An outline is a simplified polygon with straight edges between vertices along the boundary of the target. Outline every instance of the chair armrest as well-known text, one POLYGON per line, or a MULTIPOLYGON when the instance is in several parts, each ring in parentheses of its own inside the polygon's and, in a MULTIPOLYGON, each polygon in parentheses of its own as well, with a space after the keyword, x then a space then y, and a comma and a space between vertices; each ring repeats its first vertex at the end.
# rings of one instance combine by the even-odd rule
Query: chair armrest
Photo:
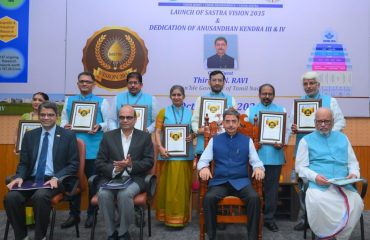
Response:
POLYGON ((309 182, 307 178, 301 177, 299 178, 298 179, 298 185, 299 189, 301 189, 303 197, 302 195, 302 199, 305 199, 305 195, 309 185, 309 182))
POLYGON ((15 175, 8 175, 10 176, 6 176, 5 183, 5 185, 9 184, 12 180, 14 180, 15 175))
POLYGON ((197 155, 195 155, 193 161, 193 170, 197 171, 195 170, 197 170, 197 166, 199 159, 197 155))
POLYGON ((145 190, 150 198, 152 198, 154 196, 156 188, 157 177, 154 175, 149 174, 147 175, 146 176, 144 180, 145 182, 145 190))
POLYGON ((91 175, 93 176, 89 177, 88 181, 88 185, 89 189, 93 189, 96 188, 96 184, 98 179, 99 179, 99 175, 91 175))
POLYGON ((77 194, 77 188, 79 185, 79 179, 77 175, 67 175, 60 177, 58 180, 58 186, 63 186, 62 191, 62 193, 68 196, 73 196, 77 194), (69 181, 73 181, 71 180, 75 180, 70 191, 67 192, 65 186, 68 186, 69 181))
POLYGON ((360 195, 362 199, 364 199, 366 195, 367 191, 368 183, 367 179, 365 179, 363 178, 361 182, 362 182, 362 187, 360 195))

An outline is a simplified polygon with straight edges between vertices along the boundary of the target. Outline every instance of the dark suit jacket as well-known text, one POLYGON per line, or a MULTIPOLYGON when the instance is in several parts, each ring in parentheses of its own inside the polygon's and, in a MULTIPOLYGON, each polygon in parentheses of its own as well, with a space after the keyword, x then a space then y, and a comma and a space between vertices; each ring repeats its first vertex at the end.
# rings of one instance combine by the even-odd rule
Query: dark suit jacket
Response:
MULTIPOLYGON (((145 186, 144 179, 149 170, 152 168, 154 163, 153 158, 153 146, 150 134, 140 130, 134 129, 128 153, 131 157, 132 161, 132 170, 128 173, 132 177, 133 181, 137 183, 143 192, 145 186)), ((124 155, 121 137, 121 129, 119 128, 114 130, 104 133, 100 146, 96 161, 95 160, 97 174, 102 178, 101 183, 111 180, 114 167, 113 165, 113 161, 119 161, 124 159, 124 155)), ((122 173, 116 176, 117 179, 121 177, 122 173)))
MULTIPOLYGON (((75 175, 78 169, 79 165, 79 157, 78 153, 77 140, 75 134, 71 130, 67 130, 57 126, 56 127, 53 146, 53 158, 54 176, 58 178, 67 175, 75 175)), ((19 177, 23 179, 26 179, 30 177, 35 166, 37 158, 39 147, 42 128, 39 128, 26 132, 22 141, 20 160, 17 168, 15 177, 19 177)))

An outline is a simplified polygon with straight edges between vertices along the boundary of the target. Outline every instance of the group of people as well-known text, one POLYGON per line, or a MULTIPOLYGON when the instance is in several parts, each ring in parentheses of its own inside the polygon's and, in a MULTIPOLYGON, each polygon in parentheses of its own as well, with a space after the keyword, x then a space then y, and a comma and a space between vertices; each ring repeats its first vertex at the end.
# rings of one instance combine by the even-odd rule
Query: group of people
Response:
MULTIPOLYGON (((201 97, 197 98, 194 111, 184 107, 185 91, 181 85, 173 85, 170 90, 171 105, 159 110, 155 96, 142 92, 143 82, 141 74, 135 71, 127 75, 127 91, 117 95, 110 105, 107 100, 94 94, 95 78, 90 72, 83 72, 78 75, 77 84, 80 94, 66 98, 61 117, 60 128, 57 124, 58 115, 57 106, 41 93, 34 94, 34 111, 28 119, 39 119, 43 127, 25 133, 22 143, 20 159, 14 180, 7 185, 10 190, 3 201, 7 215, 13 227, 16 240, 28 239, 25 221, 24 205, 27 200, 32 200, 35 216, 35 239, 45 239, 49 218, 51 198, 64 189, 58 185, 58 179, 67 174, 76 174, 79 161, 76 137, 82 139, 86 145, 86 155, 85 174, 87 178, 95 174, 99 174, 100 180, 96 189, 89 189, 89 199, 97 193, 99 197, 99 207, 103 214, 106 232, 108 239, 131 239, 128 229, 134 218, 133 198, 145 189, 144 178, 154 165, 154 148, 158 150, 158 168, 160 173, 156 196, 156 218, 169 227, 185 227, 190 218, 190 202, 194 154, 200 158, 197 167, 201 180, 211 180, 203 203, 205 215, 206 230, 209 239, 216 239, 216 225, 217 201, 228 195, 236 195, 245 202, 248 216, 248 239, 257 239, 259 218, 261 209, 258 196, 251 184, 251 178, 264 179, 264 226, 274 232, 279 230, 274 217, 277 208, 279 179, 285 159, 282 144, 264 144, 256 151, 252 139, 239 133, 240 115, 233 107, 237 105, 234 98, 224 92, 225 76, 222 71, 216 70, 210 73, 208 82, 211 91, 202 97, 225 99, 226 103, 220 134, 212 138, 204 149, 204 126, 199 126, 199 117, 201 113, 201 97), (187 157, 172 156, 162 143, 164 125, 183 124, 188 125, 189 131, 185 141, 191 143, 196 139, 195 150, 192 143, 187 157), (71 130, 70 117, 72 106, 75 101, 97 103, 96 125, 88 132, 75 132, 71 130), (138 117, 133 105, 145 105, 148 110, 145 132, 134 128, 138 117), (14 188, 29 180, 42 182, 51 188, 28 191, 18 191, 14 188), (99 187, 110 180, 124 180, 130 177, 133 181, 124 189, 115 190, 99 187), (215 161, 214 174, 210 172, 209 165, 211 160, 215 161), (253 170, 252 176, 248 176, 247 167, 249 163, 253 170), (117 206, 118 217, 115 216, 116 210, 113 206, 117 206)), ((320 85, 318 73, 308 72, 302 76, 303 87, 306 94, 302 99, 322 99, 322 107, 316 112, 315 121, 316 131, 307 135, 297 134, 296 170, 300 177, 306 177, 311 183, 306 198, 306 205, 311 229, 321 237, 335 236, 349 238, 363 208, 362 200, 350 187, 338 190, 328 183, 329 178, 340 177, 359 178, 359 165, 348 140, 340 131, 345 127, 345 120, 335 98, 321 94, 319 90, 320 85), (345 208, 342 197, 349 200, 348 221, 335 223, 325 214, 335 214, 335 210, 345 208), (329 208, 328 201, 333 199, 336 204, 330 212, 323 210, 329 208)), ((245 113, 253 124, 260 111, 286 112, 285 108, 274 103, 275 89, 271 84, 262 84, 259 89, 259 103, 249 108, 245 113)), ((81 200, 80 196, 71 201, 69 218, 62 224, 61 228, 68 228, 80 222, 80 204, 81 200)), ((93 223, 93 207, 89 205, 84 227, 91 227, 93 223)), ((290 121, 287 128, 287 136, 297 133, 297 126, 290 121)), ((294 229, 301 230, 300 222, 294 229)), ((288 119, 294 119, 294 110, 288 119)))

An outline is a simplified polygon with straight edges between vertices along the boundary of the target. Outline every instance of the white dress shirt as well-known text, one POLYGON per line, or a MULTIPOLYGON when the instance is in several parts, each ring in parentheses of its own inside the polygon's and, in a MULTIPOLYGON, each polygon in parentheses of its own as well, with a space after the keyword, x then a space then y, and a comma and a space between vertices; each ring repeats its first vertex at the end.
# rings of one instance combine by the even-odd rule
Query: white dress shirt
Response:
MULTIPOLYGON (((121 131, 121 142, 124 154, 124 158, 127 159, 128 153, 132 138, 133 132, 133 130, 127 138, 125 134, 124 134, 122 130, 121 131)), ((127 167, 127 169, 125 169, 122 175, 123 176, 129 176, 129 172, 131 172, 132 168, 133 167, 127 167)), ((113 178, 121 172, 115 172, 115 168, 114 167, 112 174, 112 178, 113 178)))

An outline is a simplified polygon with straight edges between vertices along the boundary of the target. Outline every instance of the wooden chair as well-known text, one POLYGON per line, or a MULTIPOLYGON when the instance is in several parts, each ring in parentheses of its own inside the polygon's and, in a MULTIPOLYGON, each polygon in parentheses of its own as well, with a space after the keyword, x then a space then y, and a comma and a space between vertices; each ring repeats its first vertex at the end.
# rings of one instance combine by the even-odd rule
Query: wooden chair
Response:
MULTIPOLYGON (((56 211, 56 207, 60 202, 65 201, 72 201, 73 197, 83 192, 85 188, 85 184, 86 180, 83 180, 84 176, 85 156, 86 148, 84 143, 81 139, 77 139, 78 148, 79 154, 79 161, 80 159, 79 169, 77 175, 67 175, 62 177, 58 179, 58 185, 65 185, 65 182, 68 181, 75 180, 72 189, 68 191, 65 191, 54 196, 51 201, 52 208, 51 211, 52 218, 51 218, 49 235, 49 239, 52 240, 54 231, 56 211)), ((8 239, 8 235, 10 223, 9 219, 7 219, 4 235, 4 240, 8 239)), ((79 239, 79 228, 77 222, 75 226, 76 230, 76 235, 79 239)), ((13 176, 8 176, 6 180, 6 184, 10 183, 11 180, 13 180, 13 176)), ((29 201, 24 205, 32 207, 31 201, 29 201)))
MULTIPOLYGON (((367 179, 362 178, 364 179, 361 179, 363 180, 353 184, 354 187, 356 188, 360 195, 363 200, 364 200, 365 196, 366 196, 368 183, 367 179), (359 185, 361 185, 360 189, 359 185)), ((305 199, 306 192, 308 188, 309 184, 309 182, 307 178, 300 178, 299 177, 298 182, 303 192, 303 199, 305 199)), ((362 212, 360 219, 361 240, 365 240, 364 223, 364 219, 363 214, 362 212)), ((304 233, 303 238, 306 239, 307 235, 307 230, 309 227, 307 216, 307 211, 305 207, 304 231, 304 233)), ((311 231, 311 236, 312 240, 316 239, 316 238, 315 234, 311 231)))
MULTIPOLYGON (((245 212, 245 208, 244 204, 240 198, 232 196, 227 196, 221 200, 218 204, 217 223, 247 223, 248 219, 245 212)), ((240 126, 238 130, 239 132, 248 136, 252 139, 257 150, 259 148, 258 139, 258 132, 257 117, 255 117, 255 124, 251 124, 250 122, 247 122, 243 119, 247 116, 243 114, 240 117, 240 126)), ((208 181, 204 181, 200 180, 200 221, 200 240, 205 240, 205 226, 204 213, 203 202, 205 195, 207 191, 208 181)), ((252 184, 254 188, 258 194, 260 198, 260 203, 261 209, 259 226, 258 235, 258 239, 262 239, 263 216, 263 212, 262 210, 263 206, 262 181, 258 181, 252 178, 252 184)), ((209 141, 213 136, 217 134, 217 129, 218 127, 216 122, 208 123, 208 118, 206 115, 205 121, 204 136, 205 148, 209 141)), ((210 168, 213 175, 214 168, 214 162, 212 160, 210 168)), ((250 172, 249 176, 251 176, 252 171, 250 167, 246 170, 250 172)))
MULTIPOLYGON (((145 178, 145 191, 142 193, 140 193, 134 197, 134 203, 135 209, 139 211, 140 215, 139 219, 137 219, 140 230, 140 235, 139 240, 143 240, 143 232, 145 220, 144 218, 145 208, 147 208, 148 228, 148 236, 151 237, 151 203, 155 193, 156 185, 156 178, 155 174, 156 166, 156 161, 155 161, 152 168, 148 173, 148 174, 145 178)), ((93 240, 95 236, 95 231, 99 206, 98 192, 91 200, 91 205, 94 206, 93 223, 90 234, 90 240, 93 240)), ((94 175, 89 178, 88 182, 91 189, 96 188, 99 181, 99 175, 94 175)))

